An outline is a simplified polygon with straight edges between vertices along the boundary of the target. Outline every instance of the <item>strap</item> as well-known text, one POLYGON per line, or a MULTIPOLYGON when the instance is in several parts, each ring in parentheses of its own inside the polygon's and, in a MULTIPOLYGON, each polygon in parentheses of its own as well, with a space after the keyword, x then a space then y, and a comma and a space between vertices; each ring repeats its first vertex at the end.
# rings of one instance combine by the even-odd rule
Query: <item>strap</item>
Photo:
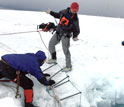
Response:
POLYGON ((17 77, 17 85, 16 89, 17 89, 15 98, 21 97, 21 94, 19 94, 19 90, 20 80, 21 74, 20 76, 20 71, 18 71, 20 70, 16 71, 17 77))
POLYGON ((74 14, 69 18, 69 19, 65 17, 67 16, 63 16, 60 20, 60 25, 65 26, 67 26, 72 18, 74 18, 74 14))
POLYGON ((1 60, 3 63, 8 65, 8 63, 3 59, 1 60))
POLYGON ((47 24, 43 30, 44 31, 48 31, 47 28, 49 24, 47 24))

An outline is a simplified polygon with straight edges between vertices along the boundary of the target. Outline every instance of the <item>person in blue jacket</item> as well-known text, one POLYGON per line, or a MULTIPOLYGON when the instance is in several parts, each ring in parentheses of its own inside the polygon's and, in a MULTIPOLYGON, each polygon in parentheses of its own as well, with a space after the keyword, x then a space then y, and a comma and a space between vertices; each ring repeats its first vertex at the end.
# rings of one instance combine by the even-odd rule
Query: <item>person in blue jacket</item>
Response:
POLYGON ((122 46, 124 46, 124 41, 122 41, 122 46))
POLYGON ((32 53, 20 54, 7 54, 2 56, 0 62, 0 78, 5 77, 9 78, 11 80, 16 83, 17 81, 17 71, 19 71, 20 72, 19 77, 20 77, 19 81, 20 79, 20 83, 19 85, 24 89, 25 103, 25 107, 36 107, 32 104, 33 98, 33 85, 34 85, 31 79, 30 79, 25 75, 29 73, 32 75, 37 78, 38 81, 42 84, 48 86, 50 86, 56 83, 55 82, 54 80, 48 80, 47 81, 46 76, 51 76, 48 74, 43 74, 42 70, 40 68, 44 63, 46 59, 46 56, 44 52, 43 51, 39 51, 37 52, 35 53, 37 54, 32 53))

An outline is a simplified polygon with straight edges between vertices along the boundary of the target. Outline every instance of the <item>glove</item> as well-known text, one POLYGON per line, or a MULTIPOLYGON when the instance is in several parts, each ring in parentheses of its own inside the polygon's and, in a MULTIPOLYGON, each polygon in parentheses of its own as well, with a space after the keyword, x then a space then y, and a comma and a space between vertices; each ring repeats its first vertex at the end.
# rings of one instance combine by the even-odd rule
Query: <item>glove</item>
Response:
POLYGON ((80 40, 76 37, 72 39, 74 40, 72 41, 76 41, 80 40))
POLYGON ((50 77, 50 74, 46 74, 48 73, 44 74, 45 77, 48 81, 50 77))
POLYGON ((50 74, 46 74, 48 73, 44 74, 45 77, 50 77, 50 74))
POLYGON ((49 9, 45 12, 48 14, 50 14, 51 10, 49 9))
POLYGON ((49 84, 51 87, 54 83, 55 85, 55 81, 53 80, 49 80, 49 84))
POLYGON ((42 84, 46 85, 47 86, 48 85, 46 81, 48 80, 44 77, 45 78, 43 78, 38 81, 42 84))

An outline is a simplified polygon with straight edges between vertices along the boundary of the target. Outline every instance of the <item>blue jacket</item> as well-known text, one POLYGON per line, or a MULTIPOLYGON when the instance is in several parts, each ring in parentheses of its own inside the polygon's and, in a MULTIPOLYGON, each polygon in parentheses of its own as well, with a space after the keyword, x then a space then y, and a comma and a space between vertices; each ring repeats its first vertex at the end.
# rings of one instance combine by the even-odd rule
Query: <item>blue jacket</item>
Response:
POLYGON ((35 54, 34 53, 18 54, 9 54, 2 56, 3 61, 4 60, 13 68, 20 71, 21 72, 29 73, 34 76, 39 80, 43 78, 44 78, 44 76, 40 68, 40 66, 41 66, 44 59, 46 59, 45 53, 41 51, 39 51, 35 54))

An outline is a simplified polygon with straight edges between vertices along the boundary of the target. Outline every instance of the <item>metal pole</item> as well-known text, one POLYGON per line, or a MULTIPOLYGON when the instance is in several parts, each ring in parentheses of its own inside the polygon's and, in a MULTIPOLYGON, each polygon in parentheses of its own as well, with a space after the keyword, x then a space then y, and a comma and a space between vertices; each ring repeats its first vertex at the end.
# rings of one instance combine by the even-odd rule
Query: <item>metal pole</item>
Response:
POLYGON ((50 68, 57 64, 56 62, 55 64, 54 64, 43 70, 43 72, 44 72, 50 68))
POLYGON ((69 78, 69 76, 67 76, 61 80, 54 85, 53 86, 53 87, 57 87, 55 86, 57 85, 63 81, 67 78, 69 78))
POLYGON ((64 69, 60 69, 60 70, 50 77, 50 79, 54 77, 56 75, 64 69))
POLYGON ((53 87, 56 88, 70 81, 68 80, 64 82, 53 87))
POLYGON ((81 92, 79 92, 68 96, 61 99, 59 100, 61 101, 67 99, 76 95, 81 94, 81 92))

